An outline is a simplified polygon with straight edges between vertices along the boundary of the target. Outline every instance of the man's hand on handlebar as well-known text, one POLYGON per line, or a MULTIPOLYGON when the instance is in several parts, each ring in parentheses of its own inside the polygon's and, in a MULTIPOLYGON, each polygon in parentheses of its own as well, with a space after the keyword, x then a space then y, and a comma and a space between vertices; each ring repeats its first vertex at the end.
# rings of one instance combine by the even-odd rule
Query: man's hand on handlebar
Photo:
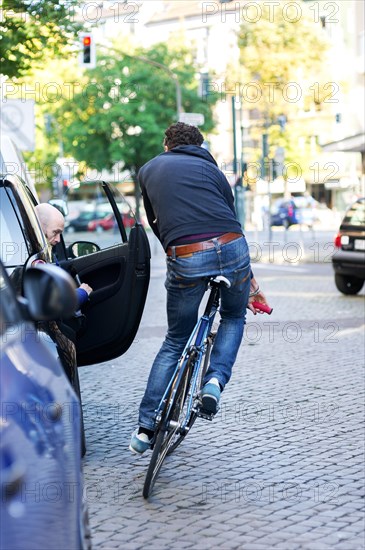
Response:
POLYGON ((263 314, 261 313, 266 313, 271 314, 272 310, 268 303, 264 294, 260 289, 258 284, 254 277, 251 280, 250 292, 250 296, 247 308, 255 315, 258 313, 263 314))

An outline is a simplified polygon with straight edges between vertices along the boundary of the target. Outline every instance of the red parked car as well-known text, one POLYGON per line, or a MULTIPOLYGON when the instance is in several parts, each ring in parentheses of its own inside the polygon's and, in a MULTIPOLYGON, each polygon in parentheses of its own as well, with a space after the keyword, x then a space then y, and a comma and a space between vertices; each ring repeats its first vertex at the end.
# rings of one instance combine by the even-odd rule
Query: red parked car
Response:
POLYGON ((87 227, 88 231, 93 231, 100 232, 114 229, 115 223, 115 219, 113 213, 100 213, 93 219, 89 220, 87 227))
MULTIPOLYGON (((93 231, 100 232, 110 230, 116 228, 116 224, 114 214, 110 213, 99 213, 97 218, 93 219, 88 222, 88 231, 93 231)), ((130 228, 134 226, 136 221, 132 214, 124 213, 122 215, 123 223, 125 228, 130 228)))

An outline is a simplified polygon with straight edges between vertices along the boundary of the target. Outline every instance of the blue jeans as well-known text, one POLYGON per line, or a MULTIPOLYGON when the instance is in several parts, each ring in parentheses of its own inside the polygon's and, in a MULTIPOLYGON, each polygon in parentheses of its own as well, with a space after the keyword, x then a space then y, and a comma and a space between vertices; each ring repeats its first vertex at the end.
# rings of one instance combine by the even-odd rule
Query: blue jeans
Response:
POLYGON ((216 377, 223 389, 231 377, 232 368, 242 339, 250 286, 250 259, 246 239, 242 237, 222 245, 212 238, 215 247, 205 251, 197 252, 188 257, 167 258, 167 278, 165 284, 167 291, 167 304, 168 332, 152 366, 144 396, 141 403, 139 413, 139 425, 154 431, 155 413, 189 337, 198 319, 199 306, 207 287, 207 278, 211 276, 223 275, 231 281, 231 288, 222 287, 220 313, 221 319, 212 351, 208 370, 204 381, 216 377))

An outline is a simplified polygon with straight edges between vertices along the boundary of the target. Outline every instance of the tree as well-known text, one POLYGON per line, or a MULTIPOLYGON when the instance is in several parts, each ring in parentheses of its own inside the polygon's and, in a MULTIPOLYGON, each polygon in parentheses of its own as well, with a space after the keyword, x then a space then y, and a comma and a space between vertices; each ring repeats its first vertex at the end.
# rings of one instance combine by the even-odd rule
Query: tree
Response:
MULTIPOLYGON (((274 3, 267 2, 260 5, 260 18, 255 22, 246 21, 241 25, 238 37, 240 52, 241 66, 238 77, 243 84, 241 97, 244 108, 251 111, 252 129, 252 137, 257 140, 266 132, 269 136, 270 145, 285 147, 287 160, 302 164, 307 154, 306 145, 299 150, 298 139, 304 144, 309 140, 309 136, 317 134, 314 127, 318 120, 302 117, 305 111, 320 111, 323 107, 323 101, 330 91, 322 84, 328 82, 326 75, 326 54, 328 43, 319 25, 313 22, 313 14, 304 2, 289 3, 282 0, 274 3), (284 115, 287 124, 280 127, 279 120, 284 115)), ((256 149, 256 155, 261 155, 261 150, 256 149)))
POLYGON ((71 46, 82 26, 75 16, 75 7, 79 4, 78 0, 49 0, 45 1, 35 0, 2 0, 2 17, 0 23, 0 42, 1 52, 0 57, 1 73, 11 78, 20 77, 31 72, 45 60, 52 56, 67 53, 67 46, 71 46))
POLYGON ((97 169, 110 168, 116 163, 122 161, 134 180, 140 167, 150 159, 162 151, 162 138, 165 129, 176 120, 176 92, 174 80, 165 71, 138 58, 143 57, 167 67, 177 75, 181 85, 183 110, 203 113, 206 121, 202 130, 209 131, 214 127, 210 106, 218 99, 212 95, 208 101, 198 97, 198 83, 195 77, 196 70, 193 64, 193 54, 187 49, 171 50, 164 44, 158 44, 147 50, 139 49, 130 54, 126 54, 117 49, 109 50, 102 54, 102 48, 98 48, 98 66, 89 72, 89 82, 57 111, 57 115, 62 126, 65 145, 65 152, 97 169))

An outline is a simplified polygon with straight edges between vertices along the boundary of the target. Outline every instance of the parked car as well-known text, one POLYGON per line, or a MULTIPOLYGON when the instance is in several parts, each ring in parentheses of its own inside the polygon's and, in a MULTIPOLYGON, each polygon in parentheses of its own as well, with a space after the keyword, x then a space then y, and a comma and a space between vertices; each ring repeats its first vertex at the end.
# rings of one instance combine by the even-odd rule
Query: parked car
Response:
POLYGON ((349 295, 357 294, 362 288, 365 280, 365 198, 361 198, 352 204, 346 212, 334 241, 336 250, 332 257, 332 263, 335 275, 335 283, 338 290, 344 294, 349 295))
POLYGON ((107 213, 102 216, 91 220, 88 225, 88 231, 105 232, 103 231, 113 230, 115 226, 114 218, 114 214, 107 214, 107 213))
MULTIPOLYGON (((52 338, 54 351, 60 358, 74 388, 81 401, 78 372, 75 361, 72 368, 67 360, 72 354, 74 344, 67 338, 62 337, 68 326, 71 331, 78 328, 79 320, 83 319, 82 329, 77 334, 76 344, 77 366, 90 365, 110 360, 119 356, 126 352, 132 343, 139 326, 144 307, 149 283, 150 269, 150 251, 148 239, 144 229, 140 224, 136 223, 128 235, 123 224, 123 219, 118 208, 119 193, 106 183, 101 186, 110 202, 116 221, 113 245, 103 249, 94 243, 82 241, 73 243, 66 248, 63 237, 57 247, 58 263, 77 280, 87 282, 93 289, 90 299, 81 309, 82 317, 62 320, 62 327, 57 323, 49 323, 43 328, 52 338)), ((23 292, 23 281, 26 270, 40 262, 52 262, 52 255, 34 211, 35 200, 30 191, 22 181, 15 176, 0 176, 0 242, 5 267, 11 275, 19 293, 23 292)))
MULTIPOLYGON (((109 204, 104 206, 104 208, 83 211, 75 218, 68 220, 66 217, 65 228, 65 232, 69 233, 85 231, 91 231, 102 232, 112 230, 117 228, 117 226, 114 214, 109 204)), ((123 202, 123 207, 120 212, 122 217, 124 228, 130 228, 136 224, 136 219, 129 209, 123 202)))
MULTIPOLYGON (((77 340, 77 357, 79 366, 93 364, 120 356, 129 348, 138 329, 144 306, 149 283, 150 269, 150 251, 148 238, 141 224, 135 223, 128 236, 125 230, 123 218, 118 208, 119 192, 109 184, 103 182, 101 190, 109 201, 116 220, 116 233, 113 245, 101 250, 95 243, 76 242, 66 247, 62 237, 57 249, 57 257, 60 266, 77 278, 88 283, 93 289, 90 299, 83 307, 83 312, 86 316, 86 325, 77 340)), ((34 211, 34 201, 23 182, 15 176, 0 176, 0 242, 2 249, 7 251, 4 261, 5 267, 11 271, 18 268, 20 281, 27 269, 35 260, 50 261, 50 252, 34 211)))
POLYGON ((90 547, 90 535, 85 504, 82 499, 83 493, 83 484, 80 448, 80 403, 61 367, 45 340, 38 331, 33 321, 38 319, 49 320, 65 315, 70 315, 76 306, 75 284, 67 273, 57 267, 43 264, 28 268, 23 278, 24 297, 20 301, 0 260, 0 396, 1 400, 0 433, 0 468, 1 490, 0 513, 1 528, 0 543, 1 548, 15 550, 31 550, 35 548, 84 550, 90 547))
POLYGON ((297 208, 295 202, 292 200, 286 200, 278 199, 274 204, 271 210, 271 214, 270 219, 271 226, 283 226, 287 229, 292 225, 300 223, 297 217, 297 208))
POLYGON ((293 225, 303 225, 312 228, 314 224, 317 220, 316 211, 318 204, 314 198, 310 196, 299 196, 288 199, 279 199, 275 201, 272 207, 270 217, 272 226, 282 226, 287 229, 293 225))
POLYGON ((94 211, 84 211, 79 214, 76 218, 66 221, 65 228, 65 232, 69 233, 85 231, 102 231, 109 230, 113 229, 114 225, 114 215, 110 212, 97 211, 93 210, 94 211))

